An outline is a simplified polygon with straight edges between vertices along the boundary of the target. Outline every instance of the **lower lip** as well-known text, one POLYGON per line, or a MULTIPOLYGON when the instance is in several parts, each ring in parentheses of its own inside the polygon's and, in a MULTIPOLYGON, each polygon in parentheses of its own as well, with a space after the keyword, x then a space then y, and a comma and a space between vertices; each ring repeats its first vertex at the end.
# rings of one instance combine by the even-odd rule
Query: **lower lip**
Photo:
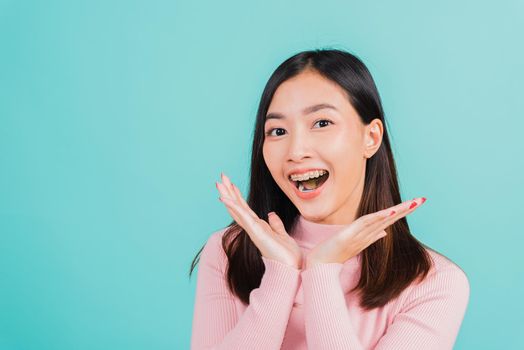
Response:
POLYGON ((318 196, 322 191, 325 186, 329 180, 329 176, 328 178, 321 186, 310 192, 302 192, 296 187, 294 182, 291 182, 292 187, 293 187, 296 194, 299 198, 306 200, 314 198, 318 196))

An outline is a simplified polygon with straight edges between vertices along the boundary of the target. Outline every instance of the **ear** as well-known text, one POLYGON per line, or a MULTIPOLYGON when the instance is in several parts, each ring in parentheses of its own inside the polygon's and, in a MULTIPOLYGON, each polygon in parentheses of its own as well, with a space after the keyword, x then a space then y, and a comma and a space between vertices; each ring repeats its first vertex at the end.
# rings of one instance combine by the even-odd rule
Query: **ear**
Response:
POLYGON ((380 119, 376 118, 370 122, 371 123, 365 126, 364 135, 364 158, 370 158, 374 155, 381 145, 383 133, 383 125, 380 119))

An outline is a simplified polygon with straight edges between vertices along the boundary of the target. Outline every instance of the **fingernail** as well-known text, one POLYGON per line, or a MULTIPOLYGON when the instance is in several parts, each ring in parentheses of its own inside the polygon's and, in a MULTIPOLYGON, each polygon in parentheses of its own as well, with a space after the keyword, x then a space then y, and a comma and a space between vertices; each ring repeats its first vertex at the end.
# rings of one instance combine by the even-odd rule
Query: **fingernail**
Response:
POLYGON ((424 197, 422 197, 422 202, 423 204, 426 200, 426 198, 424 197))
POLYGON ((417 204, 417 202, 413 202, 410 206, 409 209, 410 209, 414 208, 417 204))
POLYGON ((221 197, 218 197, 218 199, 222 202, 223 202, 221 197))
POLYGON ((218 190, 218 182, 215 182, 216 187, 218 190))
POLYGON ((394 215, 394 214, 397 212, 393 210, 389 215, 390 216, 394 215))

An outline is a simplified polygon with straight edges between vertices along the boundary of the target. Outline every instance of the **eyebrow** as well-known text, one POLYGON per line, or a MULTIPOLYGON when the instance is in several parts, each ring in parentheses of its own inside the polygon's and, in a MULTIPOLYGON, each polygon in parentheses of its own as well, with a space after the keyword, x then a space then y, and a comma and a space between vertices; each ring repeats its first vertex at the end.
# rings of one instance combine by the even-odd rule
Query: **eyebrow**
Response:
MULTIPOLYGON (((307 114, 312 113, 321 109, 332 109, 338 111, 338 109, 334 106, 330 104, 324 103, 320 103, 322 104, 318 104, 311 106, 307 107, 303 109, 302 114, 305 115, 307 114)), ((283 119, 287 118, 283 115, 279 113, 268 113, 265 118, 265 122, 266 121, 270 119, 283 119)))

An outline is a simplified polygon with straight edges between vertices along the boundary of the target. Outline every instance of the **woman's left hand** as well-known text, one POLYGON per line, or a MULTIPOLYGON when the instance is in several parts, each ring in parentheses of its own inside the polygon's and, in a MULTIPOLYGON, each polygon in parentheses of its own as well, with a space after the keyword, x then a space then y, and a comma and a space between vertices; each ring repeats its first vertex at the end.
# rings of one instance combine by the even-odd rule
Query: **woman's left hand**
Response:
POLYGON ((319 263, 343 263, 347 260, 355 256, 370 245, 379 239, 387 235, 385 228, 386 228, 401 218, 411 213, 425 201, 423 197, 407 201, 380 211, 362 216, 333 236, 324 241, 309 251, 306 256, 305 269, 319 263), (414 203, 416 203, 415 207, 410 206, 414 203), (392 211, 395 211, 391 216, 392 211))

